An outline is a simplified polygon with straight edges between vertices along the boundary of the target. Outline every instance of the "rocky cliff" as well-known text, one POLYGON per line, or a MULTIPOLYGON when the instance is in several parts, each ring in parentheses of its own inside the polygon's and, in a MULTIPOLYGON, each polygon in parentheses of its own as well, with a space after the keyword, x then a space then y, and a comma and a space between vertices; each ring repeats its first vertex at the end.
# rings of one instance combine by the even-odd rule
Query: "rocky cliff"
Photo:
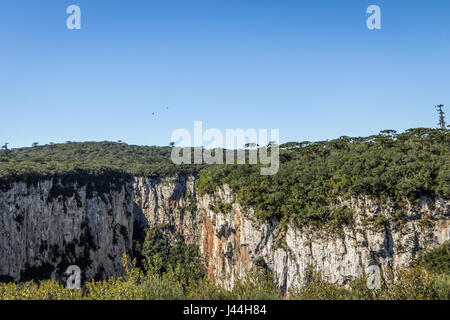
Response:
POLYGON ((62 278, 68 266, 75 264, 83 269, 83 279, 100 278, 112 275, 117 275, 122 272, 121 261, 122 254, 131 252, 134 219, 132 189, 126 184, 119 185, 115 182, 108 183, 101 192, 92 182, 82 185, 77 182, 67 182, 57 178, 31 183, 17 182, 0 192, 0 277, 4 280, 24 281, 33 279, 62 278))
POLYGON ((404 208, 406 214, 405 221, 396 223, 387 221, 381 225, 374 222, 377 216, 391 217, 394 213, 393 207, 363 197, 341 202, 355 212, 355 224, 338 232, 302 230, 289 226, 285 230, 279 226, 277 221, 262 223, 255 220, 251 209, 246 211, 233 202, 231 191, 225 186, 216 192, 214 196, 206 196, 198 200, 203 222, 201 248, 208 258, 209 272, 225 283, 227 287, 231 287, 235 279, 242 277, 245 271, 257 260, 262 261, 275 273, 278 286, 284 291, 289 287, 301 285, 301 280, 298 276, 304 275, 307 268, 312 264, 326 280, 342 285, 353 279, 363 275, 367 267, 377 264, 386 277, 391 270, 395 273, 401 266, 408 266, 421 250, 431 249, 450 239, 449 200, 424 198, 416 204, 404 208), (209 209, 210 204, 218 201, 233 203, 230 212, 216 213, 209 209))
POLYGON ((213 195, 200 196, 195 193, 195 177, 183 175, 166 179, 137 177, 130 180, 116 181, 98 188, 76 182, 65 183, 61 179, 55 178, 32 184, 17 181, 0 192, 0 280, 13 280, 20 281, 36 278, 61 277, 68 265, 75 264, 81 267, 85 279, 110 277, 122 274, 121 257, 123 253, 132 254, 132 240, 140 235, 145 227, 163 223, 174 225, 187 242, 198 244, 205 258, 208 273, 229 289, 256 261, 263 262, 275 273, 275 280, 282 291, 299 284, 298 277, 312 264, 328 281, 341 284, 364 274, 366 267, 376 264, 386 274, 410 263, 416 256, 419 250, 433 248, 450 238, 450 223, 449 200, 423 198, 416 203, 407 205, 402 209, 405 215, 401 223, 381 221, 377 217, 390 217, 396 214, 396 208, 362 196, 356 199, 344 199, 338 204, 352 209, 355 214, 354 226, 344 228, 338 232, 316 231, 280 226, 277 220, 261 223, 255 219, 251 208, 245 209, 235 202, 232 191, 226 185, 217 189, 213 195))

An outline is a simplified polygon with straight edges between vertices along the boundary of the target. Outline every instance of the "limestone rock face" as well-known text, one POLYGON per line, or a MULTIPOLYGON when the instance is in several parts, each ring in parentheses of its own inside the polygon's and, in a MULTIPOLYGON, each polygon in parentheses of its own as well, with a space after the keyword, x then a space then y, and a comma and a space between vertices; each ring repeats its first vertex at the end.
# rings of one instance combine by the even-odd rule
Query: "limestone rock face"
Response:
POLYGON ((198 243, 200 238, 200 228, 201 218, 197 213, 195 191, 194 187, 195 177, 181 175, 177 177, 161 179, 139 177, 134 179, 133 183, 135 210, 135 216, 139 221, 140 228, 160 224, 167 224, 174 225, 179 233, 183 236, 186 241, 190 243, 198 243))
POLYGON ((84 279, 122 274, 121 257, 123 253, 131 253, 133 229, 133 204, 130 187, 126 185, 122 186, 119 191, 112 191, 106 194, 99 194, 95 191, 88 196, 86 186, 68 185, 62 186, 57 179, 41 181, 34 185, 28 185, 22 182, 13 183, 10 189, 0 193, 0 276, 5 280, 21 281, 34 279, 61 278, 69 265, 76 264, 82 269, 84 279), (64 191, 74 190, 72 195, 62 193, 58 194, 57 190, 64 191))
POLYGON ((203 217, 203 222, 201 248, 208 258, 208 271, 228 288, 232 288, 234 280, 239 278, 259 259, 263 259, 270 270, 274 271, 276 281, 280 289, 285 292, 288 288, 301 285, 302 277, 309 266, 313 265, 317 271, 321 272, 324 279, 343 286, 350 280, 363 276, 367 267, 377 264, 386 277, 391 269, 395 275, 399 268, 408 266, 417 256, 419 250, 431 249, 450 239, 449 200, 424 198, 417 204, 403 208, 406 213, 406 222, 400 224, 388 223, 380 227, 368 222, 367 218, 383 215, 389 217, 394 214, 393 206, 384 205, 364 197, 341 202, 356 212, 354 226, 345 228, 340 232, 315 231, 288 227, 284 236, 278 226, 278 222, 273 220, 266 223, 259 223, 254 217, 252 209, 246 211, 233 201, 231 190, 225 185, 212 196, 207 195, 199 199, 199 211, 203 217), (230 212, 216 213, 209 209, 211 203, 217 202, 233 203, 230 212))
POLYGON ((401 224, 389 223, 379 226, 370 221, 380 215, 390 218, 395 212, 394 206, 377 202, 366 197, 342 200, 340 204, 351 208, 355 213, 355 225, 338 232, 315 231, 290 227, 283 231, 276 219, 263 223, 256 220, 252 209, 243 209, 235 200, 231 189, 225 184, 212 195, 197 196, 195 189, 195 176, 180 175, 176 177, 161 179, 145 177, 137 177, 119 185, 111 183, 111 189, 93 191, 82 185, 65 185, 57 179, 43 180, 33 185, 22 182, 13 183, 9 189, 0 191, 0 280, 10 280, 21 281, 33 278, 60 278, 69 265, 76 264, 82 269, 85 281, 94 277, 105 278, 122 274, 121 257, 123 253, 132 255, 132 240, 142 238, 144 228, 162 223, 174 225, 187 243, 197 243, 205 259, 208 273, 227 288, 232 288, 235 281, 240 278, 258 261, 263 261, 274 273, 276 283, 282 291, 302 284, 299 278, 311 264, 328 280, 334 283, 343 284, 363 275, 368 266, 377 264, 385 274, 410 264, 420 250, 433 248, 450 239, 450 223, 449 200, 425 198, 402 209, 406 214, 406 222, 401 224))

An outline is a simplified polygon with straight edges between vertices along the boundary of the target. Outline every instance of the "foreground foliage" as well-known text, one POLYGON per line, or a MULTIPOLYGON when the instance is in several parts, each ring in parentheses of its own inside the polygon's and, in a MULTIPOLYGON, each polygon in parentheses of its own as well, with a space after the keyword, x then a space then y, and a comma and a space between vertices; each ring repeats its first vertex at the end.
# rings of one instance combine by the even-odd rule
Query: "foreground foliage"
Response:
MULTIPOLYGON (((139 269, 131 267, 127 276, 110 279, 106 281, 93 281, 86 283, 85 288, 72 290, 53 280, 43 281, 38 283, 28 282, 21 285, 13 284, 0 284, 0 300, 149 300, 273 300, 284 299, 271 280, 271 275, 267 271, 259 269, 249 272, 243 280, 237 282, 232 290, 226 290, 206 277, 192 282, 187 286, 179 280, 178 268, 173 268, 161 275, 153 273, 144 274, 139 269)), ((384 283, 382 289, 378 291, 369 290, 366 285, 366 277, 358 279, 350 283, 349 287, 339 287, 324 281, 319 272, 310 275, 308 284, 300 289, 290 291, 287 299, 304 300, 430 300, 434 299, 445 300, 450 300, 450 278, 448 274, 438 275, 426 270, 422 266, 401 272, 396 282, 384 283)))
POLYGON ((450 241, 448 241, 436 249, 425 252, 423 252, 417 260, 415 264, 423 267, 431 271, 438 273, 450 274, 450 241))
POLYGON ((365 276, 350 282, 346 287, 340 287, 325 281, 319 272, 311 272, 305 276, 306 285, 298 289, 294 289, 290 290, 290 298, 304 300, 450 300, 450 274, 439 274, 429 271, 422 267, 415 267, 411 269, 404 269, 399 272, 396 280, 383 281, 381 289, 377 290, 372 290, 367 287, 367 279, 365 276))

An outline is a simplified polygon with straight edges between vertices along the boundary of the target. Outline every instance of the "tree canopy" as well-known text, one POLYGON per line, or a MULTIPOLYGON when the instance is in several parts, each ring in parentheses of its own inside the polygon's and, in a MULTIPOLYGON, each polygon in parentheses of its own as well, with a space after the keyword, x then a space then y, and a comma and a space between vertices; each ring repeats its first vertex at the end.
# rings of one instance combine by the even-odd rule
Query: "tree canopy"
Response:
POLYGON ((237 193, 237 199, 242 205, 253 207, 257 216, 262 219, 277 218, 301 226, 308 224, 318 226, 331 222, 339 225, 351 222, 351 215, 345 208, 334 206, 340 198, 362 195, 383 199, 390 199, 402 207, 406 200, 415 200, 423 196, 438 196, 449 199, 450 195, 450 145, 448 130, 417 128, 398 134, 392 130, 386 130, 377 135, 366 137, 343 137, 329 141, 295 143, 291 142, 280 146, 280 169, 277 175, 269 176, 261 176, 257 165, 232 165, 208 166, 202 170, 196 189, 202 194, 214 192, 219 185, 227 184, 237 193))
POLYGON ((336 205, 339 198, 363 195, 384 199, 392 199, 401 207, 408 200, 415 200, 422 196, 438 196, 448 199, 450 195, 450 145, 448 130, 420 128, 415 128, 399 134, 392 130, 383 130, 380 134, 367 137, 341 137, 330 141, 308 142, 291 142, 280 145, 280 171, 274 176, 260 176, 260 165, 174 165, 170 159, 172 147, 137 146, 111 142, 92 142, 56 144, 1 151, 0 157, 0 184, 23 179, 27 180, 61 175, 110 177, 116 174, 127 179, 133 176, 146 176, 165 177, 180 174, 193 174, 199 176, 195 186, 200 194, 213 193, 219 185, 229 184, 236 194, 236 200, 243 205, 253 207, 259 219, 276 218, 300 226, 307 225, 320 226, 326 223, 340 225, 352 222, 352 214, 345 208, 336 205))

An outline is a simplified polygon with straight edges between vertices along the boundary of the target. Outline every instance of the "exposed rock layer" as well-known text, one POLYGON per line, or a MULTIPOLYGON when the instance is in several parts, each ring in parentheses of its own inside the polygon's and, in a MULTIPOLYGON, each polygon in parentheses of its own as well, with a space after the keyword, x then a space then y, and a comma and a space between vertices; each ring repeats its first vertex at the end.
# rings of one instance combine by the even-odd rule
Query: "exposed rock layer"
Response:
POLYGON ((263 260, 274 273, 277 284, 284 291, 288 288, 299 284, 298 274, 303 274, 309 265, 315 265, 325 278, 334 283, 343 284, 362 275, 369 265, 378 265, 385 274, 408 264, 417 256, 419 250, 433 248, 450 238, 449 200, 425 198, 402 209, 406 214, 406 222, 399 224, 389 223, 378 227, 369 219, 381 214, 389 218, 394 212, 394 207, 364 197, 342 201, 340 205, 344 205, 356 212, 354 226, 345 228, 340 232, 320 232, 289 227, 283 232, 275 220, 263 223, 257 221, 251 209, 245 210, 236 203, 231 190, 225 185, 212 195, 198 196, 195 192, 195 177, 182 175, 174 178, 160 179, 139 177, 119 185, 111 184, 110 190, 92 191, 86 186, 75 184, 65 185, 57 179, 40 181, 34 185, 18 182, 12 184, 8 190, 0 191, 0 280, 10 280, 21 281, 36 278, 62 277, 64 271, 71 264, 78 264, 83 271, 84 279, 103 278, 122 274, 121 257, 123 253, 131 254, 133 240, 145 227, 163 223, 174 225, 187 242, 198 244, 206 260, 208 273, 229 288, 258 260, 263 260), (213 207, 219 203, 228 203, 227 212, 214 212, 213 207))
POLYGON ((0 192, 0 276, 4 280, 18 280, 45 279, 51 277, 61 278, 69 265, 76 264, 82 269, 84 279, 99 278, 120 274, 122 270, 120 261, 123 253, 131 253, 133 229, 133 205, 131 189, 125 185, 118 188, 112 186, 109 193, 88 192, 88 187, 72 184, 62 186, 58 179, 39 181, 33 185, 22 182, 13 183, 9 190, 0 192))

